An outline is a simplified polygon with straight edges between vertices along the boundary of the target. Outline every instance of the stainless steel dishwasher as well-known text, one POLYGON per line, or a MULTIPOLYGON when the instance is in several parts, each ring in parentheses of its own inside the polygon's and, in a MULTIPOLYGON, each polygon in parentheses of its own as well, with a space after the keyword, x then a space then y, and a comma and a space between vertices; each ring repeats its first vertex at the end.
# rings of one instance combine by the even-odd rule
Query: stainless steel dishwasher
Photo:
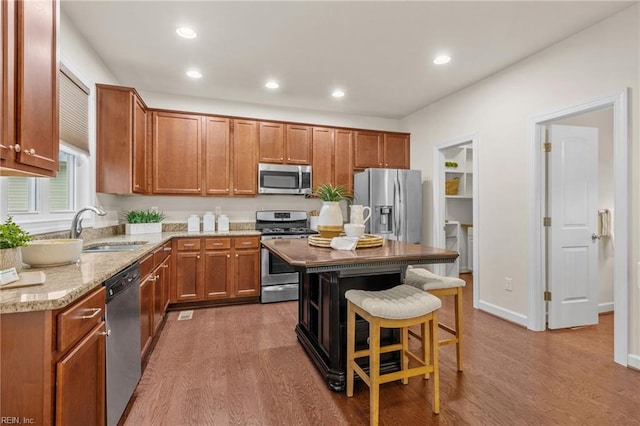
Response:
POLYGON ((139 263, 136 262, 113 276, 104 282, 106 289, 106 322, 108 335, 106 347, 106 391, 107 425, 117 425, 141 377, 140 338, 140 326, 139 263))

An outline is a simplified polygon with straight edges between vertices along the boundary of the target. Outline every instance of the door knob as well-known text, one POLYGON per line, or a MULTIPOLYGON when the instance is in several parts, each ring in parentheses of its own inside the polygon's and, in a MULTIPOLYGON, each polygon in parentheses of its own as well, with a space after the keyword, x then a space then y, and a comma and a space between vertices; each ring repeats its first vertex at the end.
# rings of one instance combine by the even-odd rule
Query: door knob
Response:
POLYGON ((594 233, 593 233, 591 237, 593 241, 594 239, 594 242, 597 238, 599 240, 601 237, 602 236, 594 233))

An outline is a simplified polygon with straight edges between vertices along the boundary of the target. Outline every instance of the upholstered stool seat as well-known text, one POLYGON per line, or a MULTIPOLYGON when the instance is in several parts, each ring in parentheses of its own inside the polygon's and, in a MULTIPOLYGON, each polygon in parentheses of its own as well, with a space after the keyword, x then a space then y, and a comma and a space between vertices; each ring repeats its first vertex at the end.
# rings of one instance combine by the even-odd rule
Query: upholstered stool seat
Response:
POLYGON ((370 387, 370 425, 377 425, 379 412, 379 384, 401 379, 403 384, 407 384, 409 377, 421 375, 427 378, 433 373, 433 412, 439 414, 439 386, 438 353, 438 327, 437 312, 442 303, 437 297, 411 286, 401 285, 389 289, 379 291, 349 290, 344 294, 347 301, 347 396, 352 397, 355 372, 370 387), (401 351, 401 370, 380 375, 380 353, 401 351), (356 314, 369 323, 369 349, 355 351, 356 314), (409 351, 408 342, 409 326, 420 325, 423 338, 422 351, 419 356, 409 351), (380 336, 381 328, 401 328, 401 342, 380 347, 380 336), (355 359, 369 356, 369 374, 365 373, 355 359), (409 368, 409 359, 417 363, 417 367, 409 368))
MULTIPOLYGON (((457 367, 459 371, 463 371, 463 339, 462 300, 462 290, 467 283, 462 279, 453 277, 440 276, 422 268, 416 268, 409 266, 406 272, 404 284, 423 290, 439 297, 448 296, 454 296, 455 310, 455 326, 453 327, 440 323, 439 327, 445 330, 453 336, 452 338, 444 338, 439 341, 440 346, 452 344, 456 344, 457 367)), ((422 338, 415 333, 410 332, 413 337, 422 338)))

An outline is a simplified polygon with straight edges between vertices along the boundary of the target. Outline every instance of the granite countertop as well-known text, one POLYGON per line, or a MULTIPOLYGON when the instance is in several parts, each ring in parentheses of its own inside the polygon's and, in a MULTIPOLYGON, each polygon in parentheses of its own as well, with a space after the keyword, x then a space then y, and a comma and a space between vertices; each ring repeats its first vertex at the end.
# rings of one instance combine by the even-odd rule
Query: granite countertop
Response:
POLYGON ((66 306, 97 287, 101 286, 104 281, 116 273, 174 237, 243 236, 259 236, 261 232, 254 230, 233 230, 229 232, 188 232, 184 231, 166 232, 155 234, 119 235, 89 241, 85 241, 85 247, 107 243, 144 243, 139 249, 125 251, 101 253, 82 253, 80 260, 76 263, 63 266, 44 268, 32 268, 25 266, 22 271, 43 271, 46 275, 46 280, 44 284, 0 290, 0 314, 60 309, 66 306))

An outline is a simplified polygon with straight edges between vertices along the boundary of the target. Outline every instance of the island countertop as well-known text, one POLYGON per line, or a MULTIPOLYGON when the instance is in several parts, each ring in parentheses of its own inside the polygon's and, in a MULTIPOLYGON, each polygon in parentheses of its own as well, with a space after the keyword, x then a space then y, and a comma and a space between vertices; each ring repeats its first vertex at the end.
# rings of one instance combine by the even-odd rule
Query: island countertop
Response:
POLYGON ((389 263, 407 264, 412 263, 447 263, 455 261, 459 254, 454 251, 420 245, 389 240, 383 240, 384 244, 378 247, 360 248, 353 250, 335 250, 331 248, 311 246, 306 239, 274 239, 261 242, 264 247, 290 265, 297 268, 302 268, 310 272, 317 271, 325 271, 355 267, 361 267, 366 264, 389 263))
POLYGON ((33 268, 25 267, 22 271, 43 271, 46 275, 46 280, 44 284, 0 290, 0 314, 35 311, 53 310, 65 307, 93 289, 102 285, 105 280, 129 265, 142 258, 147 254, 173 238, 180 237, 190 238, 194 237, 259 236, 261 232, 254 230, 240 230, 225 232, 187 232, 181 231, 152 234, 120 235, 85 242, 85 247, 107 243, 138 243, 142 244, 139 249, 106 253, 82 253, 80 261, 68 265, 44 268, 33 268))

